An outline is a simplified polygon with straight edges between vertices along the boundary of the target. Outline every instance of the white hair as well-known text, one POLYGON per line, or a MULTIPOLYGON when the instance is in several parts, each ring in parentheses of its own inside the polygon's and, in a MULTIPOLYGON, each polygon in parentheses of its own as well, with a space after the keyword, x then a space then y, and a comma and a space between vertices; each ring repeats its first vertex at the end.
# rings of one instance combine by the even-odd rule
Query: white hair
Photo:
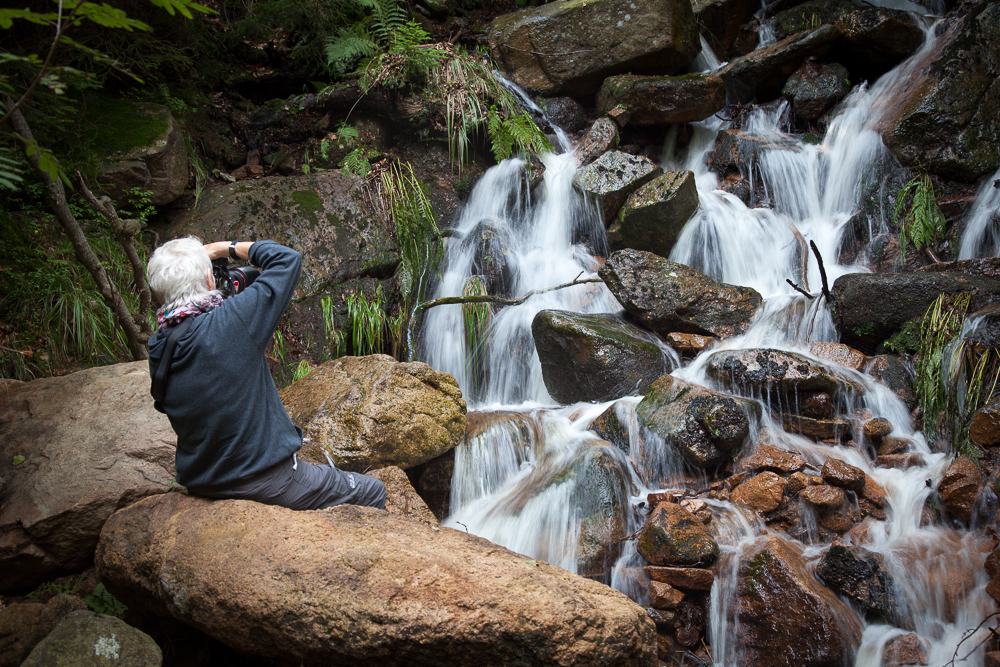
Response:
POLYGON ((168 309, 177 304, 195 299, 211 292, 207 283, 207 275, 212 267, 210 258, 202 243, 196 237, 190 237, 169 241, 155 250, 147 265, 147 275, 150 288, 168 309))

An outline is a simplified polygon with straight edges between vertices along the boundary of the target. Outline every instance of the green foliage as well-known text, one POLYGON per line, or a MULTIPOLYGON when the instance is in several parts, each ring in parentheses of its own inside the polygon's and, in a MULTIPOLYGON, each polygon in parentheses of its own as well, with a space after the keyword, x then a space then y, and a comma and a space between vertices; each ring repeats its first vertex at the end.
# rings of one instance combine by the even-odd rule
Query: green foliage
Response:
POLYGON ((378 151, 366 146, 359 146, 344 157, 339 163, 342 168, 345 175, 350 174, 354 174, 360 176, 367 176, 371 169, 370 159, 378 154, 378 151))
POLYGON ((288 352, 284 337, 280 329, 276 329, 273 335, 272 342, 272 350, 274 355, 282 366, 286 365, 288 360, 288 352))
POLYGON ((521 153, 528 152, 537 154, 543 150, 551 151, 551 146, 548 140, 530 117, 526 114, 515 115, 504 118, 497 110, 496 106, 490 106, 487 128, 488 134, 491 140, 494 154, 498 162, 513 156, 516 150, 521 153))
POLYGON ((450 56, 448 51, 425 44, 429 40, 429 36, 415 20, 392 29, 387 50, 372 57, 364 67, 361 81, 363 88, 367 91, 378 85, 388 88, 397 88, 426 81, 428 74, 450 56))
POLYGON ((295 368, 293 373, 292 380, 293 383, 305 377, 311 372, 312 368, 307 360, 302 360, 295 368))
POLYGON ((335 318, 335 313, 330 296, 324 296, 321 300, 321 307, 326 347, 326 354, 331 358, 337 358, 341 356, 345 353, 345 340, 343 331, 340 331, 336 325, 335 318))
MULTIPOLYGON (((488 329, 491 315, 489 303, 463 303, 462 310, 464 337, 467 365, 467 372, 473 397, 479 400, 485 397, 486 383, 488 329)), ((463 289, 463 296, 484 296, 488 294, 486 282, 482 276, 471 276, 463 289)))
POLYGON ((439 267, 444 255, 444 242, 437 225, 436 218, 428 197, 426 186, 416 178, 409 164, 395 165, 382 173, 382 191, 385 201, 385 217, 395 226, 397 241, 401 250, 401 262, 396 273, 404 300, 408 306, 424 301, 432 277, 439 274, 439 267))
POLYGON ((924 432, 930 443, 945 438, 958 453, 978 462, 979 450, 969 441, 969 426, 975 413, 995 389, 1000 378, 1000 353, 993 349, 981 349, 962 338, 963 325, 971 299, 971 294, 948 295, 943 293, 928 309, 921 326, 920 348, 914 385, 924 416, 924 432))
POLYGON ((898 221, 902 210, 908 198, 912 199, 908 210, 900 223, 900 237, 901 253, 904 259, 907 239, 916 250, 924 249, 944 237, 946 219, 937 204, 933 185, 930 175, 924 172, 905 184, 899 194, 894 211, 894 217, 898 221))
POLYGON ((122 618, 128 608, 110 593, 102 583, 98 583, 90 594, 83 596, 78 590, 84 575, 81 574, 74 582, 65 581, 61 583, 49 582, 44 583, 24 597, 30 600, 38 602, 53 596, 62 594, 82 597, 85 604, 93 612, 122 618))
POLYGON ((396 32, 406 24, 406 14, 405 5, 399 0, 353 0, 355 11, 359 11, 363 18, 347 27, 342 27, 337 30, 336 36, 327 39, 325 48, 328 65, 333 73, 342 74, 347 71, 363 58, 369 58, 390 47, 396 32))
POLYGON ((921 324, 915 320, 911 320, 905 324, 902 328, 885 341, 884 345, 889 350, 897 354, 907 354, 916 352, 920 349, 921 333, 921 324))
POLYGON ((388 321, 384 308, 384 298, 381 284, 379 285, 372 299, 368 299, 362 292, 354 292, 347 297, 347 306, 352 335, 352 351, 354 355, 359 356, 374 354, 382 354, 384 350, 383 340, 388 326, 388 321))

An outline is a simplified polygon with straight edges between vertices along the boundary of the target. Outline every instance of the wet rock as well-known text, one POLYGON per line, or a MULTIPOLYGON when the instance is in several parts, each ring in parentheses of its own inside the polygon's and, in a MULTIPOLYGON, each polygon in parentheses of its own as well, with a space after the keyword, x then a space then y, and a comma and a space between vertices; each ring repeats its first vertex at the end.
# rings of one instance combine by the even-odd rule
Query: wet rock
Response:
POLYGON ((761 295, 750 288, 719 283, 689 267, 639 250, 622 250, 612 254, 599 271, 600 276, 631 318, 642 326, 660 333, 681 332, 724 337, 742 334, 748 327, 762 301, 761 295))
POLYGON ((755 98, 762 101, 774 99, 778 96, 785 81, 801 64, 809 56, 821 57, 829 51, 840 34, 836 27, 825 25, 817 28, 796 33, 776 43, 756 50, 747 55, 732 61, 715 73, 729 85, 738 86, 747 101, 755 98))
POLYGON ((592 163, 599 157, 612 150, 618 145, 619 137, 619 127, 612 119, 606 116, 601 116, 595 121, 582 140, 576 150, 579 166, 584 167, 592 163))
POLYGON ((845 501, 845 494, 843 489, 825 484, 823 485, 811 486, 801 491, 799 495, 802 500, 816 507, 833 509, 841 507, 845 501))
POLYGON ((876 452, 879 457, 888 455, 901 454, 907 452, 913 442, 907 438, 897 437, 889 437, 883 438, 882 442, 877 445, 876 452))
POLYGON ((766 471, 755 476, 736 487, 733 491, 731 497, 732 502, 744 504, 757 512, 769 512, 778 508, 782 501, 784 492, 785 482, 784 478, 770 471, 766 471))
POLYGON ((610 223, 631 194, 639 188, 663 173, 662 168, 647 158, 632 155, 619 151, 610 151, 602 155, 589 165, 578 170, 573 181, 574 187, 585 196, 591 197, 597 200, 605 224, 610 223))
POLYGON ((862 430, 865 438, 874 443, 878 443, 892 432, 893 426, 889 420, 884 418, 876 418, 865 421, 862 426, 862 430))
POLYGON ((647 614, 656 626, 658 631, 663 630, 673 630, 677 615, 674 611, 656 609, 651 606, 645 608, 647 614))
POLYGON ((799 396, 798 412, 801 416, 819 420, 831 418, 835 410, 835 406, 832 398, 827 392, 808 392, 799 396))
POLYGON ((38 643, 23 663, 22 667, 50 667, 56 665, 72 665, 82 667, 104 667, 110 664, 119 664, 137 667, 160 667, 163 659, 160 649, 152 638, 139 630, 112 616, 82 610, 69 613, 42 641, 38 643))
POLYGON ((869 68, 873 66, 880 72, 890 69, 915 52, 923 44, 925 37, 923 30, 912 13, 902 10, 873 7, 860 7, 838 18, 835 25, 840 31, 848 52, 854 55, 854 59, 848 62, 849 69, 854 69, 855 64, 853 60, 866 61, 869 68))
POLYGON ((902 627, 911 627, 911 623, 895 596, 895 583, 886 569, 882 555, 862 548, 834 543, 817 566, 816 573, 820 580, 833 590, 847 597, 865 611, 875 613, 902 627))
POLYGON ((886 386, 898 397, 904 402, 908 409, 912 410, 919 404, 914 390, 912 374, 900 358, 892 355, 879 355, 870 358, 865 372, 882 384, 886 386))
POLYGON ((613 444, 627 455, 630 450, 630 439, 627 426, 621 422, 617 415, 616 408, 612 405, 593 421, 589 429, 600 438, 613 444))
POLYGON ((630 395, 643 395, 656 379, 676 367, 675 362, 656 344, 654 336, 612 314, 582 314, 569 311, 545 310, 538 312, 532 322, 532 332, 542 369, 543 379, 550 395, 562 405, 583 401, 602 402, 630 395))
POLYGON ((883 662, 888 666, 921 665, 928 665, 927 655, 920 637, 914 633, 910 633, 894 639, 886 643, 883 653, 883 662))
POLYGON ((395 465, 367 472, 367 474, 383 482, 386 488, 386 512, 409 518, 431 526, 439 525, 435 516, 413 487, 404 471, 395 465))
POLYGON ((575 133, 587 127, 586 115, 581 105, 571 97, 538 98, 537 102, 551 123, 570 133, 575 133))
POLYGON ((206 239, 271 239, 300 251, 303 259, 303 267, 295 300, 317 295, 340 282, 361 277, 389 278, 401 260, 392 230, 368 214, 362 193, 363 179, 345 176, 336 170, 307 176, 271 177, 209 189, 202 196, 199 206, 179 218, 163 235, 164 239, 193 235, 206 239))
POLYGON ((698 469, 710 469, 724 465, 731 460, 750 436, 751 419, 760 419, 760 406, 757 402, 712 391, 706 388, 689 384, 670 375, 665 375, 652 384, 648 392, 636 409, 637 419, 679 451, 687 463, 698 469))
POLYGON ((166 492, 175 476, 174 465, 176 437, 166 416, 154 410, 150 392, 149 363, 141 361, 89 369, 59 377, 24 382, 0 380, 0 473, 9 486, 0 498, 0 593, 24 593, 59 575, 84 570, 91 562, 102 525, 116 509, 149 495, 166 492))
MULTIPOLYGON (((704 634, 705 614, 704 604, 700 601, 685 600, 679 605, 675 633, 678 644, 690 649, 698 646, 704 634)), ((706 658, 706 654, 702 654, 702 659, 706 658)))
MULTIPOLYGON (((835 535, 843 535, 852 530, 863 517, 859 507, 851 503, 847 503, 830 508, 818 507, 818 523, 820 527, 835 535)), ((823 539, 829 539, 825 535, 823 539)))
POLYGON ((684 593, 668 584, 653 580, 650 582, 649 589, 650 604, 654 609, 671 610, 676 610, 684 598, 684 593))
POLYGON ((786 481, 785 490, 789 496, 796 496, 804 489, 811 485, 823 484, 822 478, 814 475, 808 475, 802 472, 796 472, 789 476, 786 481))
POLYGON ((714 574, 711 569, 646 566, 643 569, 647 577, 654 581, 661 582, 686 591, 710 591, 714 582, 714 574))
POLYGON ((444 454, 412 468, 406 471, 411 483, 418 494, 439 521, 443 520, 450 514, 450 499, 455 457, 454 448, 444 454))
POLYGON ((652 565, 678 567, 708 567, 715 563, 720 553, 718 545, 704 525, 693 515, 677 505, 669 503, 661 503, 654 509, 640 535, 637 547, 638 553, 652 565))
POLYGON ((120 204, 128 203, 128 190, 135 188, 149 192, 149 203, 156 206, 162 206, 173 202, 183 194, 188 182, 189 173, 188 154, 182 128, 166 107, 148 103, 137 110, 138 114, 154 118, 164 127, 160 135, 146 145, 134 148, 124 153, 109 155, 106 161, 100 165, 100 173, 97 180, 111 198, 120 204))
POLYGON ((738 576, 736 610, 740 629, 742 654, 740 664, 745 667, 797 667, 841 664, 844 655, 851 653, 860 643, 861 631, 855 615, 843 601, 818 581, 806 567, 799 548, 774 534, 760 540, 742 559, 738 576))
POLYGON ((711 336, 703 336, 695 334, 688 334, 677 332, 671 332, 665 336, 666 340, 673 348, 679 352, 687 354, 697 354, 702 351, 716 339, 711 336))
POLYGON ((760 6, 751 0, 692 0, 696 20, 701 27, 703 36, 708 40, 715 54, 726 61, 734 56, 734 45, 740 33, 740 28, 751 19, 760 6))
POLYGON ((990 578, 995 579, 1000 578, 1000 547, 997 547, 988 555, 984 563, 984 568, 990 578))
POLYGON ((74 611, 85 610, 86 606, 82 599, 72 595, 60 594, 54 596, 44 604, 37 602, 14 603, 0 610, 0 667, 19 667, 35 646, 50 633, 65 616, 74 611))
POLYGON ((627 471, 627 463, 619 451, 606 442, 591 447, 571 474, 581 475, 582 479, 577 486, 577 496, 571 503, 577 507, 581 521, 577 552, 577 571, 580 575, 610 583, 611 572, 621 553, 621 546, 627 533, 627 516, 630 495, 637 493, 627 471))
MULTIPOLYGON (((981 258, 934 263, 917 270, 923 272, 934 272, 961 273, 1000 280, 1000 257, 985 257, 981 258)), ((964 210, 957 215, 965 214, 964 210)))
POLYGON ((492 22, 488 35, 492 55, 520 86, 530 92, 549 95, 562 94, 577 97, 596 92, 605 77, 625 72, 660 75, 673 73, 690 61, 700 51, 698 30, 690 2, 675 0, 570 0, 500 16, 492 22))
POLYGON ((825 65, 808 61, 787 80, 782 92, 783 95, 792 99, 793 110, 798 118, 806 120, 816 120, 843 98, 850 90, 848 79, 849 74, 846 68, 837 63, 825 65))
POLYGON ((820 420, 791 414, 782 414, 784 428, 788 431, 816 440, 828 441, 845 439, 850 436, 853 426, 850 421, 838 418, 820 420))
POLYGON ((835 24, 839 18, 855 9, 856 5, 846 0, 810 0, 790 8, 779 11, 774 15, 774 29, 776 38, 780 40, 804 30, 822 25, 835 24))
POLYGON ((1000 397, 995 396, 974 414, 969 430, 970 440, 980 447, 995 447, 1000 445, 1000 397))
POLYGON ((835 486, 840 487, 857 492, 861 492, 865 487, 867 476, 864 471, 841 460, 834 458, 830 458, 824 464, 821 471, 821 475, 826 483, 835 486))
POLYGON ((863 388, 845 376, 838 376, 834 370, 810 359, 801 354, 771 349, 722 350, 711 355, 705 368, 709 375, 730 389, 751 390, 764 397, 774 392, 785 395, 817 391, 832 394, 851 392, 861 395, 863 388))
POLYGON ((315 512, 299 512, 247 501, 209 501, 172 492, 118 511, 103 533, 97 561, 101 578, 116 597, 138 611, 180 619, 243 653, 307 666, 375 662, 387 665, 458 663, 473 653, 481 664, 533 665, 558 661, 581 664, 595 661, 611 665, 652 665, 654 626, 641 607, 612 589, 546 563, 532 560, 462 531, 432 527, 370 508, 343 506, 315 512))
POLYGON ((970 521, 975 503, 975 499, 984 483, 983 474, 971 460, 964 456, 958 456, 953 461, 939 483, 937 489, 944 507, 952 514, 964 521, 970 521))
POLYGON ((460 241, 464 249, 473 250, 473 260, 470 269, 472 275, 482 276, 486 283, 487 294, 509 298, 519 296, 514 294, 520 275, 516 264, 510 261, 511 254, 510 249, 512 241, 508 226, 494 219, 487 219, 477 223, 473 231, 460 241))
POLYGON ((291 418, 309 440, 298 455, 311 463, 325 463, 325 451, 341 469, 359 472, 391 465, 408 468, 437 457, 456 446, 466 432, 466 406, 456 381, 450 374, 437 371, 421 362, 400 363, 388 355, 373 355, 364 357, 344 357, 324 363, 300 380, 280 391, 281 398, 291 418))
POLYGON ((740 462, 739 469, 753 471, 766 470, 786 475, 801 471, 805 468, 805 462, 801 454, 778 448, 772 445, 760 444, 753 451, 751 455, 740 462))
POLYGON ((878 508, 882 508, 886 507, 888 500, 887 491, 877 482, 869 476, 866 475, 864 484, 860 492, 861 499, 868 501, 878 508))
POLYGON ((929 306, 942 293, 953 294, 967 292, 973 293, 972 308, 976 309, 1000 300, 1000 282, 985 278, 961 274, 912 272, 892 274, 871 274, 859 273, 844 275, 837 279, 832 288, 832 309, 835 323, 844 342, 864 351, 874 351, 878 345, 903 328, 909 321, 921 319, 929 306))
MULTIPOLYGON (((759 163, 761 157, 766 151, 779 150, 800 151, 801 147, 792 141, 781 137, 759 137, 738 129, 725 129, 719 131, 714 149, 710 154, 710 168, 721 180, 736 175, 743 177, 749 177, 754 174, 751 166, 759 163)), ((751 198, 748 190, 747 198, 739 195, 746 203, 751 198)))
POLYGON ((882 467, 900 469, 906 469, 917 466, 925 466, 924 456, 919 453, 905 453, 903 454, 880 455, 876 457, 875 466, 882 467))
POLYGON ((609 77, 605 80, 597 94, 597 108, 600 113, 606 113, 620 105, 624 106, 630 114, 630 122, 635 125, 644 126, 677 124, 701 121, 724 109, 726 105, 726 90, 723 80, 710 74, 688 74, 683 76, 667 77, 624 75, 609 77))
POLYGON ((906 80, 903 88, 894 98, 894 105, 882 118, 880 125, 886 146, 905 164, 913 164, 919 159, 924 168, 943 177, 971 181, 995 171, 1000 164, 1000 117, 991 111, 1000 103, 1000 4, 984 2, 969 7, 968 11, 950 16, 936 31, 938 36, 933 50, 925 56, 918 73, 906 80))
POLYGON ((828 361, 859 371, 863 370, 868 361, 868 357, 861 352, 847 345, 838 343, 822 342, 814 343, 810 346, 810 353, 819 358, 828 361))
POLYGON ((668 256, 680 233, 699 205, 694 173, 690 171, 677 172, 665 172, 639 188, 630 196, 620 211, 616 221, 609 230, 609 234, 617 234, 620 241, 620 247, 651 252, 662 257, 668 256))

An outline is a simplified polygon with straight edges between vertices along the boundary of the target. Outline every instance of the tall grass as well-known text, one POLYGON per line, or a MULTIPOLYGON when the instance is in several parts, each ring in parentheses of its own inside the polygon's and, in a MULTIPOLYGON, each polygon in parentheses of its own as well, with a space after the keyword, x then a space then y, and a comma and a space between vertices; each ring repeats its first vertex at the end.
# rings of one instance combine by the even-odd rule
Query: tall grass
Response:
POLYGON ((384 307, 384 295, 380 284, 371 299, 366 298, 362 292, 351 293, 347 298, 348 316, 351 327, 351 338, 353 354, 359 356, 374 354, 382 354, 384 350, 384 337, 388 330, 388 322, 384 307))
MULTIPOLYGON (((463 303, 462 308, 463 328, 467 365, 467 374, 474 400, 482 400, 485 396, 487 379, 488 333, 491 313, 489 303, 463 303)), ((482 276, 471 276, 463 288, 463 296, 484 296, 488 294, 486 282, 482 276)))

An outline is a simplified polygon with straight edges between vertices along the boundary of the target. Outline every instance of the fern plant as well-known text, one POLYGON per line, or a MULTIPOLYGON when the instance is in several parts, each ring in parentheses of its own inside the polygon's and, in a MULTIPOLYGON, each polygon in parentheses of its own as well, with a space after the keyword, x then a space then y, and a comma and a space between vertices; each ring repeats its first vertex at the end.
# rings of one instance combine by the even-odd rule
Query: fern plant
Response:
POLYGON ((400 0, 352 0, 352 2, 366 14, 362 20, 347 28, 341 28, 335 37, 328 39, 325 50, 329 66, 334 73, 343 74, 364 58, 370 58, 390 46, 395 31, 405 25, 407 20, 405 6, 400 0))
POLYGON ((930 174, 925 172, 910 180, 900 191, 894 211, 895 220, 899 221, 901 212, 908 198, 912 199, 908 210, 900 223, 900 241, 901 253, 904 262, 907 239, 917 251, 939 241, 943 237, 946 225, 945 217, 938 207, 930 174))

